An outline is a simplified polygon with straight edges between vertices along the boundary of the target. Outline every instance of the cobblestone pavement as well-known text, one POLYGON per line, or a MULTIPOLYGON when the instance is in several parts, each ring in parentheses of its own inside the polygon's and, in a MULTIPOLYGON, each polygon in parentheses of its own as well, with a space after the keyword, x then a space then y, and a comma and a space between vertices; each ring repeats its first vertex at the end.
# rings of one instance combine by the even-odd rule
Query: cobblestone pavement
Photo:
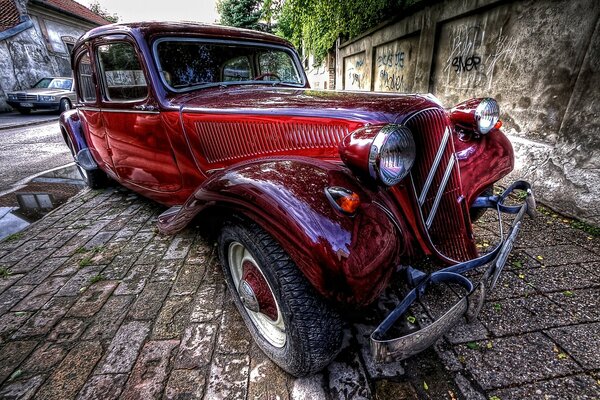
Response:
MULTIPOLYGON (((369 361, 366 338, 381 307, 397 294, 391 293, 368 311, 348 316, 345 347, 339 356, 324 372, 308 378, 295 379, 274 366, 253 344, 225 289, 213 245, 192 227, 173 237, 157 234, 156 217, 164 209, 121 188, 102 191, 85 191, 22 233, 0 244, 0 399, 42 399, 152 399, 216 398, 239 399, 410 399, 414 398, 453 399, 599 399, 600 395, 600 240, 573 228, 559 216, 545 215, 534 221, 529 220, 497 288, 474 323, 458 327, 432 349, 405 362, 376 365, 369 361)), ((425 304, 429 313, 414 312, 419 320, 435 314, 444 304, 425 304)), ((483 225, 481 248, 489 246, 487 225, 483 225)))

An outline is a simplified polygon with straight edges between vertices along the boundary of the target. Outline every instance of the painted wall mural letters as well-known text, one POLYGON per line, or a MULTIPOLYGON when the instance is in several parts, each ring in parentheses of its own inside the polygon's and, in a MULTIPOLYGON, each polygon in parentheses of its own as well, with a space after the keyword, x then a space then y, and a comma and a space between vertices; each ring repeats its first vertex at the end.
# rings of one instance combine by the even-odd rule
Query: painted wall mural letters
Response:
POLYGON ((409 92, 413 90, 417 49, 418 45, 418 36, 398 40, 378 46, 373 50, 375 51, 374 91, 380 91, 409 92))

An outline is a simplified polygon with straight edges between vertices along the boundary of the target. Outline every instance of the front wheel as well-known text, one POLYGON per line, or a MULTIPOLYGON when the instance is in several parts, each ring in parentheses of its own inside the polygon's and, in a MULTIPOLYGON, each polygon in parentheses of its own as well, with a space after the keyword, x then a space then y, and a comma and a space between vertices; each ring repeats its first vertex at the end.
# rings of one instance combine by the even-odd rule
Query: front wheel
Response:
POLYGON ((332 361, 340 350, 342 341, 341 319, 319 296, 286 253, 272 237, 253 223, 230 222, 225 225, 219 238, 219 254, 224 271, 228 287, 235 303, 255 341, 267 356, 289 373, 296 376, 305 376, 319 371, 332 361))

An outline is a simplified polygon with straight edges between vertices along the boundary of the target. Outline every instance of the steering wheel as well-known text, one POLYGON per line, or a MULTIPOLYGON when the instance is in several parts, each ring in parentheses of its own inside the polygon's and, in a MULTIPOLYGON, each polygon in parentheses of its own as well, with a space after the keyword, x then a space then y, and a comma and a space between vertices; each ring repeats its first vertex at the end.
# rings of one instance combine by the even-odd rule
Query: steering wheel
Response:
POLYGON ((278 80, 281 81, 281 79, 278 75, 274 73, 266 72, 267 73, 263 73, 253 78, 253 80, 264 80, 265 77, 274 77, 278 80))

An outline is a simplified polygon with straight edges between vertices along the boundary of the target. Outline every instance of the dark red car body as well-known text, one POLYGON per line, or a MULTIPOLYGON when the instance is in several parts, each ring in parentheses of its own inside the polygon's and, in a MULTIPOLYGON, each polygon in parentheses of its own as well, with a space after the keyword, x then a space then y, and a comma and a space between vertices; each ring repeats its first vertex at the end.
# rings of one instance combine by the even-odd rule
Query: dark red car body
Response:
POLYGON ((80 39, 74 50, 74 64, 83 51, 89 51, 95 70, 94 47, 114 39, 130 42, 138 52, 149 89, 146 99, 131 103, 116 103, 105 99, 98 83, 95 102, 80 101, 77 109, 63 114, 61 120, 62 132, 70 138, 77 153, 87 148, 98 166, 119 183, 166 206, 183 206, 161 219, 161 229, 168 233, 183 228, 192 217, 211 207, 225 208, 249 217, 270 233, 286 250, 319 293, 328 298, 359 305, 369 304, 380 294, 396 267, 430 254, 448 264, 477 256, 468 212, 472 200, 486 188, 507 174, 513 167, 513 150, 507 139, 498 129, 484 136, 459 141, 449 114, 432 96, 321 91, 310 90, 307 83, 302 88, 256 85, 207 88, 183 93, 172 93, 162 82, 155 64, 151 44, 156 38, 174 35, 251 41, 291 47, 286 41, 267 34, 215 26, 150 23, 100 27, 89 32, 80 39), (418 156, 411 174, 395 187, 384 188, 352 171, 340 158, 361 160, 366 158, 372 138, 352 134, 360 128, 389 123, 406 125, 413 131, 418 156), (423 224, 431 198, 422 205, 418 205, 418 191, 428 173, 445 129, 452 129, 451 140, 443 154, 442 165, 455 156, 457 161, 441 201, 440 211, 429 231, 423 224), (344 215, 331 206, 322 190, 329 186, 343 186, 359 194, 361 203, 359 212, 353 216, 344 215))

